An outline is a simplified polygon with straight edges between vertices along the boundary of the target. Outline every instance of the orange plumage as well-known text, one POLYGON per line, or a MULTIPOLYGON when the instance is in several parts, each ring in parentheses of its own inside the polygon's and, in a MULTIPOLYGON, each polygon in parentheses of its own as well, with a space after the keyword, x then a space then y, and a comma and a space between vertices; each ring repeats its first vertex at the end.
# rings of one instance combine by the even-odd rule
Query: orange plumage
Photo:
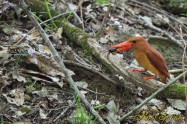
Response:
POLYGON ((155 78, 155 77, 159 76, 162 82, 166 84, 166 80, 167 76, 169 79, 169 74, 164 57, 155 49, 151 46, 149 44, 143 37, 132 37, 126 41, 121 43, 114 46, 112 46, 112 49, 108 51, 110 52, 119 53, 125 51, 125 50, 134 49, 134 54, 136 59, 140 66, 141 66, 145 69, 141 70, 137 69, 133 69, 133 71, 144 72, 148 70, 155 74, 156 75, 144 77, 144 80, 151 79, 155 78))

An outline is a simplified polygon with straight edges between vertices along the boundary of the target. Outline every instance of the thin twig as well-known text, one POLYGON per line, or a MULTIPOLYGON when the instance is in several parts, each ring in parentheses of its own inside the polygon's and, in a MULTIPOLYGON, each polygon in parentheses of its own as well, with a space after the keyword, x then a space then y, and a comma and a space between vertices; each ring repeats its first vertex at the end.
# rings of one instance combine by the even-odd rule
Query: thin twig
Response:
POLYGON ((79 0, 79 3, 76 10, 75 9, 75 14, 80 8, 80 15, 82 22, 83 20, 82 27, 83 31, 85 31, 84 21, 83 18, 82 5, 84 1, 85 0, 79 0))
MULTIPOLYGON (((83 21, 83 16, 82 7, 83 0, 80 0, 79 6, 80 4, 80 10, 81 18, 83 21)), ((84 32, 85 30, 84 21, 82 24, 82 28, 84 32)))
POLYGON ((72 103, 73 104, 71 104, 65 109, 63 109, 65 110, 52 121, 55 122, 60 118, 64 116, 67 111, 75 105, 76 101, 75 99, 72 103))
POLYGON ((101 34, 101 33, 103 30, 104 25, 106 22, 108 16, 111 10, 111 5, 109 5, 107 11, 105 13, 101 26, 97 34, 97 38, 100 38, 101 34))
POLYGON ((184 72, 184 69, 176 69, 172 70, 169 70, 169 73, 175 74, 176 73, 180 73, 184 72))
POLYGON ((42 22, 39 24, 41 25, 55 19, 65 15, 69 14, 69 12, 64 12, 66 13, 62 13, 53 17, 42 22))
POLYGON ((154 93, 143 101, 142 103, 137 106, 129 112, 121 117, 119 120, 122 121, 134 113, 138 110, 144 105, 147 103, 158 94, 167 88, 172 84, 173 84, 179 79, 182 77, 183 77, 183 75, 187 73, 187 71, 185 71, 185 72, 181 74, 175 78, 173 80, 169 82, 154 93))
POLYGON ((13 45, 18 46, 27 36, 28 35, 35 29, 35 27, 33 28, 28 32, 27 33, 26 35, 21 38, 18 42, 13 45))
POLYGON ((90 92, 95 94, 99 94, 104 95, 106 93, 98 93, 96 90, 96 92, 87 88, 84 88, 80 86, 76 86, 84 90, 86 90, 90 92))
POLYGON ((40 33, 40 34, 44 40, 46 44, 49 48, 51 52, 52 53, 55 60, 59 65, 61 69, 62 69, 65 76, 72 89, 74 90, 74 94, 79 96, 82 101, 87 108, 95 117, 96 118, 97 118, 100 123, 105 124, 106 124, 99 114, 98 114, 87 100, 81 93, 78 88, 75 84, 75 83, 71 76, 68 72, 68 71, 63 62, 63 59, 61 59, 58 53, 49 39, 47 35, 41 26, 38 22, 34 17, 31 11, 28 10, 28 6, 26 4, 24 0, 20 0, 21 7, 27 14, 29 18, 33 23, 40 33))
POLYGON ((68 8, 73 14, 77 19, 81 25, 83 22, 77 14, 76 12, 75 14, 75 10, 74 12, 69 5, 65 0, 61 0, 68 8))

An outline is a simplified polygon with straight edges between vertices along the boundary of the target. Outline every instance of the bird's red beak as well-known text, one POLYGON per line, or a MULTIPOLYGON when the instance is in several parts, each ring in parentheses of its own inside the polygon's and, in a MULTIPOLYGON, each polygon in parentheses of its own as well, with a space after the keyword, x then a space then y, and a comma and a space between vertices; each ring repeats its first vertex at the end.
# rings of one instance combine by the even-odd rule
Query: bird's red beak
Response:
POLYGON ((109 52, 114 53, 118 53, 128 50, 132 49, 133 47, 132 43, 128 41, 124 41, 126 42, 123 42, 119 44, 112 46, 110 50, 109 48, 109 52))

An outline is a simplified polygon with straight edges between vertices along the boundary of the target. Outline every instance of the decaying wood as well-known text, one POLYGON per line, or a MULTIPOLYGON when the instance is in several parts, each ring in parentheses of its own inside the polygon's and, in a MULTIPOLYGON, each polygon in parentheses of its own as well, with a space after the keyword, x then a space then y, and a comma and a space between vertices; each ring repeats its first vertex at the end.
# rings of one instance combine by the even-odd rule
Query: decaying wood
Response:
MULTIPOLYGON (((153 92, 163 86, 163 84, 154 80, 152 80, 144 81, 141 74, 136 72, 132 72, 127 64, 121 59, 118 56, 110 54, 108 58, 107 57, 106 49, 104 50, 102 46, 93 38, 89 38, 87 34, 85 32, 78 28, 66 22, 62 22, 61 26, 63 27, 63 35, 67 37, 69 40, 73 41, 77 44, 81 46, 82 46, 82 48, 87 50, 90 54, 90 56, 94 56, 99 60, 100 60, 103 65, 109 70, 110 70, 115 73, 120 75, 123 76, 124 80, 122 84, 121 82, 120 85, 127 86, 129 87, 129 84, 133 86, 134 87, 135 86, 144 88, 147 92, 148 93, 152 94, 153 92)), ((170 98, 174 98, 185 99, 185 89, 187 89, 187 86, 183 84, 173 84, 163 92, 161 96, 167 97, 170 98)), ((38 1, 36 0, 35 0, 33 1, 38 1)), ((35 12, 40 12, 38 11, 37 11, 35 12)))

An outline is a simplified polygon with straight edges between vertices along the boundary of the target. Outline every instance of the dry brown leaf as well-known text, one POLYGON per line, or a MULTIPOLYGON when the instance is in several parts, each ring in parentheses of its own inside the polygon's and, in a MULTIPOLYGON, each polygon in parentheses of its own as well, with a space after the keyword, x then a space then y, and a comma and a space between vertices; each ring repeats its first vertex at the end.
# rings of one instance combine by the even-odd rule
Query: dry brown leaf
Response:
POLYGON ((20 88, 15 89, 11 90, 9 94, 3 94, 3 95, 7 100, 8 102, 12 104, 17 104, 15 105, 20 106, 24 104, 24 90, 20 88))
POLYGON ((63 87, 63 80, 59 80, 61 79, 58 77, 49 76, 45 74, 39 72, 28 70, 26 70, 22 69, 21 72, 23 75, 27 75, 31 77, 33 79, 37 81, 41 81, 49 83, 49 84, 56 83, 61 87, 63 87))
MULTIPOLYGON (((40 70, 44 73, 49 75, 54 76, 61 75, 59 76, 65 77, 64 74, 59 66, 55 60, 51 57, 49 57, 43 54, 33 50, 30 50, 33 52, 29 52, 30 54, 30 56, 28 58, 29 61, 34 64, 37 65, 40 70)), ((74 75, 74 72, 68 69, 68 71, 70 75, 74 75)))
POLYGON ((58 38, 62 38, 62 36, 63 28, 61 27, 62 28, 58 28, 57 32, 55 33, 55 37, 58 38))
POLYGON ((1 45, 0 50, 0 62, 1 64, 5 64, 5 62, 7 62, 10 55, 8 51, 8 47, 2 47, 1 45))
POLYGON ((16 71, 12 72, 12 74, 13 79, 14 79, 18 80, 17 81, 26 83, 26 81, 25 77, 24 77, 21 75, 16 71))
POLYGON ((43 53, 51 56, 52 54, 50 50, 47 46, 40 44, 38 45, 39 49, 40 50, 38 51, 43 53))

